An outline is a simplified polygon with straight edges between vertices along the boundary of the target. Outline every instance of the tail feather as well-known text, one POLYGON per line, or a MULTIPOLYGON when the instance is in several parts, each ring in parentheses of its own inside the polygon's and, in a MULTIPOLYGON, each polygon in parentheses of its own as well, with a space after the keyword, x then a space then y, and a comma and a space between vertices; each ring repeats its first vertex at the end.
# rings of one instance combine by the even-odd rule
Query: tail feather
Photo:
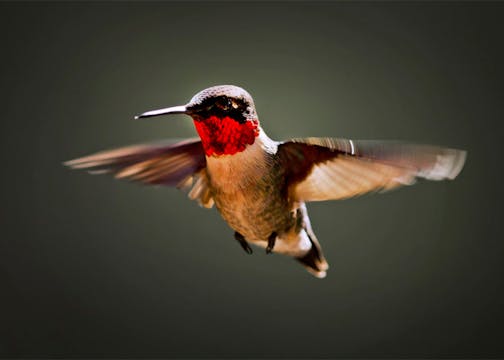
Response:
POLYGON ((309 272, 313 275, 318 278, 325 278, 327 274, 326 271, 328 270, 329 266, 322 253, 321 248, 316 238, 311 236, 312 235, 308 232, 309 236, 312 246, 308 253, 301 257, 297 257, 296 260, 300 262, 306 269, 309 272))

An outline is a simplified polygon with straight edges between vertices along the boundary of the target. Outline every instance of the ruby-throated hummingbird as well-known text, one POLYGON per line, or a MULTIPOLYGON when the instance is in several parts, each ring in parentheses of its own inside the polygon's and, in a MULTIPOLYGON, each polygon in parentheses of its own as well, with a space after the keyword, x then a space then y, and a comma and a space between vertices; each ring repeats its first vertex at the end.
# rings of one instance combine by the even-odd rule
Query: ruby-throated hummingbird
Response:
POLYGON ((117 178, 135 180, 146 184, 174 186, 189 190, 189 197, 198 201, 203 207, 211 208, 214 204, 224 219, 235 232, 235 238, 247 253, 253 253, 249 243, 266 249, 266 253, 275 252, 295 257, 310 273, 319 278, 325 277, 328 266, 318 241, 311 227, 305 202, 343 199, 373 191, 386 190, 413 183, 417 177, 432 180, 454 179, 463 168, 466 151, 430 146, 378 141, 359 141, 331 138, 304 138, 280 142, 270 139, 261 127, 251 95, 239 86, 223 85, 208 88, 198 93, 185 105, 146 112, 135 118, 143 118, 172 114, 186 114, 192 117, 199 137, 166 145, 136 145, 98 153, 66 162, 72 168, 111 173, 117 178))

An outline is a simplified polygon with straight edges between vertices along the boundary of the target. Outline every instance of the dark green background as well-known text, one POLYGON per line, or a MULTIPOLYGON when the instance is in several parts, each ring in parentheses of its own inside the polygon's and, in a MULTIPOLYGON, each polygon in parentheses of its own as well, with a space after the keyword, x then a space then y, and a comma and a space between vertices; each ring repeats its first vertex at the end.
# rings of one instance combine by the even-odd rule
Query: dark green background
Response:
POLYGON ((503 3, 328 3, 109 3, 0 3, 1 138, 0 349, 1 356, 156 357, 484 357, 504 356, 502 193, 502 144, 504 112, 503 3), (233 240, 232 233, 215 210, 204 210, 173 188, 151 188, 68 170, 60 162, 106 148, 159 139, 191 137, 195 134, 191 120, 182 115, 134 122, 133 115, 147 110, 186 103, 194 93, 213 84, 238 84, 252 92, 264 128, 275 140, 298 136, 335 136, 359 139, 399 139, 468 149, 466 168, 454 182, 427 182, 382 195, 367 196, 347 201, 309 204, 311 219, 331 266, 327 279, 316 280, 290 258, 258 252, 248 257, 233 240))

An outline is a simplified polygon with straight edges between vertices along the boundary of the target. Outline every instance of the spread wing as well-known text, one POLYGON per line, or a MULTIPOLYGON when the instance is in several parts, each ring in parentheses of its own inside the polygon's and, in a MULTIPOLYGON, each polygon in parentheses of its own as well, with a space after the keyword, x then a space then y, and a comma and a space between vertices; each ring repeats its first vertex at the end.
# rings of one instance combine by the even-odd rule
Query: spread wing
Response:
POLYGON ((426 145, 407 144, 390 141, 356 141, 344 139, 322 138, 308 138, 304 139, 294 139, 279 145, 278 154, 287 171, 286 175, 289 188, 289 194, 295 199, 303 201, 318 201, 343 199, 363 194, 371 191, 388 190, 403 185, 409 185, 415 182, 415 178, 424 178, 430 180, 454 179, 462 169, 465 161, 466 152, 459 150, 426 145))
POLYGON ((179 188, 192 188, 189 194, 189 198, 198 200, 200 204, 206 207, 212 207, 213 201, 207 183, 205 154, 200 139, 189 139, 181 142, 169 144, 139 144, 101 152, 65 162, 64 164, 74 169, 84 169, 94 174, 106 173, 113 174, 115 178, 132 180, 151 185, 175 186, 179 188))

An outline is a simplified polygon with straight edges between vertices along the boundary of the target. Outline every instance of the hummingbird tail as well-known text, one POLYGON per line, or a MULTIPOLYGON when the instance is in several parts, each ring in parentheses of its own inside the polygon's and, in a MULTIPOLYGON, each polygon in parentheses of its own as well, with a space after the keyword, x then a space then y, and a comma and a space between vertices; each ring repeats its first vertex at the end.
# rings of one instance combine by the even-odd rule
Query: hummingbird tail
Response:
POLYGON ((329 266, 322 253, 322 250, 319 243, 312 230, 309 228, 305 230, 309 238, 312 245, 309 251, 305 255, 296 258, 306 269, 309 272, 313 275, 318 278, 325 278, 327 274, 326 271, 328 270, 329 266))

